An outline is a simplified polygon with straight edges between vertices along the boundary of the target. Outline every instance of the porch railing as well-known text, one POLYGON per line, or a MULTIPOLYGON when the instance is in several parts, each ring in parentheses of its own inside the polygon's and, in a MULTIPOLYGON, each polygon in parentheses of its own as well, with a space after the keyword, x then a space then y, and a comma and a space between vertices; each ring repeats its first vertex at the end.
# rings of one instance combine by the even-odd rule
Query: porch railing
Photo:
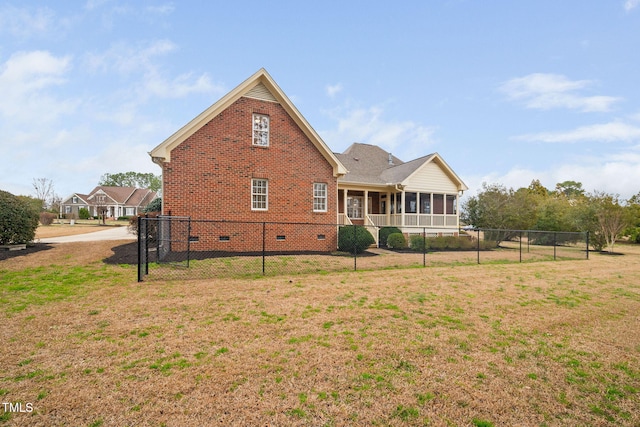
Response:
POLYGON ((338 224, 341 225, 353 225, 353 224, 350 218, 344 213, 339 213, 338 216, 338 224))
POLYGON ((376 225, 369 214, 366 214, 364 220, 364 225, 369 228, 369 230, 374 238, 376 247, 379 247, 379 226, 376 225))
MULTIPOLYGON (((404 226, 411 227, 419 226, 420 227, 446 227, 457 228, 459 224, 457 215, 429 214, 411 214, 407 213, 405 216, 405 221, 404 226)), ((386 214, 369 214, 368 217, 372 223, 374 225, 378 227, 389 226, 402 226, 402 214, 392 214, 388 218, 386 214)))

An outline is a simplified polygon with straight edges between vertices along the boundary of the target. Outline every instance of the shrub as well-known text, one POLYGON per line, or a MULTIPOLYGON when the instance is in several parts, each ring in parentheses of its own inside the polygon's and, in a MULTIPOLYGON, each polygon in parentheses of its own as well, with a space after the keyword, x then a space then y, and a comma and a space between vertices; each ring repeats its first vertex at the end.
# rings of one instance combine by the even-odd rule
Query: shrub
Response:
POLYGON ((382 227, 379 231, 379 244, 382 246, 387 246, 387 240, 389 235, 395 233, 401 233, 401 230, 396 227, 382 227))
POLYGON ((39 219, 40 223, 44 226, 47 226, 51 225, 56 217, 56 215, 50 212, 41 212, 39 215, 39 219))
POLYGON ((417 235, 415 234, 410 236, 410 246, 412 250, 419 252, 423 252, 425 251, 427 246, 425 240, 425 238, 421 235, 417 235))
POLYGON ((80 219, 86 220, 90 218, 90 213, 88 209, 86 208, 80 208, 78 213, 80 219))
POLYGON ((145 213, 154 212, 161 212, 162 210, 162 199, 160 198, 156 198, 146 206, 143 210, 145 213))
POLYGON ((338 237, 338 248, 340 251, 352 253, 362 253, 370 246, 376 242, 374 238, 365 227, 351 225, 349 226, 344 226, 340 227, 338 237))
POLYGON ((0 245, 4 245, 28 243, 33 241, 38 223, 39 212, 26 202, 10 193, 0 190, 0 245))
MULTIPOLYGON (((158 213, 150 213, 148 214, 139 214, 136 216, 132 216, 128 218, 129 222, 128 229, 132 234, 138 235, 138 217, 158 218, 158 213)), ((147 231, 147 239, 151 239, 155 240, 157 237, 158 220, 146 221, 147 231)))
MULTIPOLYGON (((473 250, 477 249, 477 240, 473 240, 467 237, 445 236, 440 236, 427 239, 427 248, 435 250, 473 250)), ((484 250, 495 246, 495 241, 480 241, 480 249, 484 250)))
POLYGON ((393 233, 388 236, 387 243, 387 247, 394 249, 403 249, 407 247, 407 243, 405 237, 402 233, 393 233))

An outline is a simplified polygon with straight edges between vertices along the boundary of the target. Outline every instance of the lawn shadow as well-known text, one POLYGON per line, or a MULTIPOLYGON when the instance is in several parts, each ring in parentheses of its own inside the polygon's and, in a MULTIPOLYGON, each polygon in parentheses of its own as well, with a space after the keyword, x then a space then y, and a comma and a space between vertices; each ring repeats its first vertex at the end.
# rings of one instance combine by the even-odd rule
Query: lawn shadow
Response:
POLYGON ((26 249, 18 250, 12 250, 0 249, 0 260, 1 261, 31 254, 52 249, 54 248, 51 244, 41 243, 37 243, 33 244, 27 245, 26 249))

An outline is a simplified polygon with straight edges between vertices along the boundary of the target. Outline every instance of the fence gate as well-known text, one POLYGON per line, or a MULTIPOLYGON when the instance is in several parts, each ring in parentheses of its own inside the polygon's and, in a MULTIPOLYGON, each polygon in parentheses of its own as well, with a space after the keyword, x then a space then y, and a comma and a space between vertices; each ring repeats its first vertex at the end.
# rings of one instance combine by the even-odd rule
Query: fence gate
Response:
POLYGON ((158 216, 158 222, 157 245, 157 261, 160 265, 161 263, 189 267, 190 249, 190 239, 191 221, 190 217, 162 216, 158 216))
POLYGON ((176 266, 189 267, 190 251, 191 217, 159 216, 156 218, 138 217, 138 280, 140 281, 149 273, 149 262, 155 262, 159 264, 170 264, 176 266))

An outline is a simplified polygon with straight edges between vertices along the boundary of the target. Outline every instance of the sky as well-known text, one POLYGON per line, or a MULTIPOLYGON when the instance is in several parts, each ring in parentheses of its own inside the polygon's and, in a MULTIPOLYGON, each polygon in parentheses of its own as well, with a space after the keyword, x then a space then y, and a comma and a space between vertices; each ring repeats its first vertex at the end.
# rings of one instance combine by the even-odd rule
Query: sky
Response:
POLYGON ((56 2, 24 0, 0 3, 0 189, 14 194, 35 195, 33 180, 41 177, 50 180, 60 198, 91 191, 105 173, 134 172, 161 174, 147 153, 263 66, 333 151, 341 152, 354 142, 376 144, 405 161, 437 151, 468 186, 467 195, 476 195, 484 182, 518 189, 537 179, 549 189, 566 180, 581 182, 586 191, 605 191, 627 199, 640 191, 640 0, 548 0, 526 1, 499 0, 341 1, 255 1, 231 2, 86 0, 56 2))

